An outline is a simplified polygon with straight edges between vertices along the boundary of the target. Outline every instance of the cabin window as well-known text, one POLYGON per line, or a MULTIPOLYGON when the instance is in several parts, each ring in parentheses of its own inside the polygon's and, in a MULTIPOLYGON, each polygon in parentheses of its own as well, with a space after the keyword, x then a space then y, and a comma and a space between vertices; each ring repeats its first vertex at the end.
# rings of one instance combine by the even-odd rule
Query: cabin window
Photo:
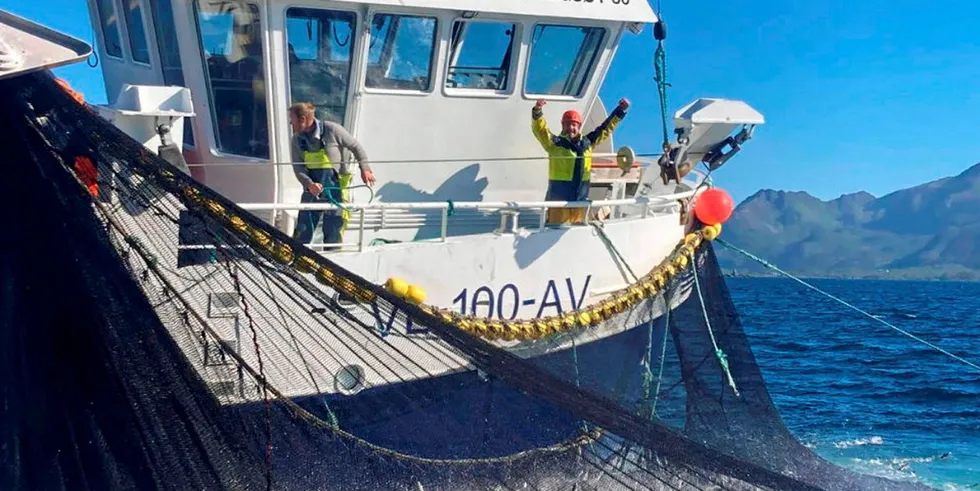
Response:
POLYGON ((506 90, 510 73, 511 61, 515 37, 516 25, 512 23, 459 20, 454 23, 451 33, 449 63, 445 85, 448 88, 459 88, 501 91, 506 90))
POLYGON ((122 47, 120 39, 119 24, 115 9, 114 0, 94 0, 97 8, 103 36, 104 47, 106 55, 118 58, 122 58, 122 47))
POLYGON ((147 45, 146 36, 142 14, 142 0, 123 0, 128 6, 128 16, 127 20, 128 34, 132 58, 134 61, 146 64, 150 63, 148 46, 147 45))
POLYGON ((433 17, 426 17, 390 14, 375 14, 372 20, 365 86, 369 88, 427 91, 431 86, 431 70, 437 30, 437 20, 433 17))
POLYGON ((243 2, 229 1, 225 2, 196 2, 197 16, 201 46, 207 70, 207 80, 216 137, 216 147, 221 152, 264 159, 269 157, 268 129, 260 14, 256 5, 243 2))
POLYGON ((309 102, 315 106, 318 119, 344 124, 346 115, 352 54, 356 35, 354 36, 356 16, 353 12, 305 8, 288 8, 286 16, 286 32, 288 44, 290 98, 292 103, 309 102))
MULTIPOLYGON (((149 6, 153 21, 153 25, 160 59, 160 64, 164 85, 185 87, 185 83, 179 51, 179 47, 176 33, 172 8, 172 0, 149 0, 149 6)), ((193 146, 194 144, 191 120, 185 120, 183 141, 185 145, 193 146)))
POLYGON ((549 25, 537 25, 534 29, 531 41, 527 75, 525 82, 525 93, 539 95, 553 95, 579 97, 583 95, 597 61, 606 31, 602 28, 549 25))

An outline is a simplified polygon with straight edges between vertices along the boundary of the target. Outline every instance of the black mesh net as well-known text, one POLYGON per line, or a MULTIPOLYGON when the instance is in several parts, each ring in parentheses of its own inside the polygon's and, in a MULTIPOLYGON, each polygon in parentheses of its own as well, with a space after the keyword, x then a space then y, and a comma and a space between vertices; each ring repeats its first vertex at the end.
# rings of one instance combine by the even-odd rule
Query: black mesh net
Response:
POLYGON ((77 103, 56 86, 48 73, 2 81, 0 115, 8 185, 0 199, 12 222, 0 247, 0 377, 0 489, 274 489, 278 490, 727 489, 916 490, 925 487, 859 475, 829 464, 795 441, 774 409, 707 240, 693 252, 691 265, 678 269, 654 296, 632 287, 612 314, 524 325, 522 335, 411 303, 355 275, 310 250, 196 182, 77 103))

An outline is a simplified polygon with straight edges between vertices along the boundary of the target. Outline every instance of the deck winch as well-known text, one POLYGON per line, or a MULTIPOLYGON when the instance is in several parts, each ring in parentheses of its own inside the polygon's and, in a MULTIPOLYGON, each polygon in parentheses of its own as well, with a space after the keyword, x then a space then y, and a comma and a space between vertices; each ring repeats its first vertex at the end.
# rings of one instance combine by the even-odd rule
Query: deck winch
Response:
POLYGON ((674 119, 677 142, 669 144, 669 149, 657 160, 661 168, 660 176, 664 185, 672 180, 678 183, 700 162, 705 163, 710 171, 719 168, 740 150, 742 144, 751 138, 756 125, 764 124, 764 118, 761 114, 744 102, 734 100, 711 98, 701 98, 676 111, 674 119), (738 133, 731 135, 740 126, 738 133))

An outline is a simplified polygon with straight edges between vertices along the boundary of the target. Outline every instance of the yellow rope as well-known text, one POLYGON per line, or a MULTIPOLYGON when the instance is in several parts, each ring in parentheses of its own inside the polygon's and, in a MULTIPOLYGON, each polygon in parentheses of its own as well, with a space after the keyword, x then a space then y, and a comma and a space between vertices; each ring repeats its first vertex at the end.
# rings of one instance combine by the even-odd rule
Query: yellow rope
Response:
MULTIPOLYGON (((422 312, 436 319, 446 320, 458 328, 486 339, 539 339, 568 330, 591 327, 659 294, 671 278, 687 267, 696 249, 706 240, 714 240, 722 230, 719 225, 687 234, 663 262, 631 285, 614 293, 607 299, 586 308, 540 319, 511 321, 465 316, 430 305, 420 305, 422 312)), ((288 243, 276 240, 268 231, 253 226, 218 202, 204 197, 198 189, 183 185, 182 192, 186 206, 195 205, 234 231, 253 246, 267 253, 277 261, 304 273, 312 274, 320 282, 363 302, 373 301, 376 293, 356 284, 348 278, 339 274, 320 255, 296 254, 288 243)), ((406 454, 368 442, 334 426, 302 408, 269 384, 263 375, 255 372, 235 352, 230 355, 261 385, 267 387, 276 399, 284 404, 298 417, 318 428, 326 429, 377 454, 405 461, 442 465, 479 464, 511 462, 535 455, 562 452, 596 442, 601 435, 601 430, 596 430, 553 445, 504 456, 472 459, 435 459, 406 454)), ((157 175, 172 184, 176 179, 168 169, 156 168, 157 175)), ((184 304, 212 337, 216 335, 191 306, 184 304)), ((162 281, 171 286, 149 261, 148 266, 162 281)))
MULTIPOLYGON (((461 314, 434 306, 424 304, 419 306, 424 312, 439 318, 466 332, 488 340, 537 340, 562 332, 595 326, 659 294, 670 279, 687 266, 696 250, 704 240, 713 240, 720 232, 720 225, 712 227, 706 227, 686 235, 664 261, 631 285, 610 295, 607 299, 586 308, 533 320, 500 320, 461 314)), ((274 239, 268 232, 250 226, 240 217, 230 214, 225 207, 213 200, 204 198, 198 189, 183 187, 184 197, 189 201, 200 206, 209 214, 237 232, 254 246, 267 252, 279 262, 291 266, 300 272, 311 274, 321 283, 365 303, 374 301, 375 293, 356 284, 323 263, 322 258, 305 255, 296 255, 289 245, 274 239)))
POLYGON ((659 295, 669 280, 688 265, 696 249, 706 240, 713 240, 720 232, 720 226, 704 228, 698 231, 687 234, 663 262, 632 284, 610 295, 607 299, 582 309, 533 320, 498 320, 460 314, 428 305, 422 306, 424 310, 438 316, 462 330, 489 340, 536 340, 562 332, 593 327, 631 308, 648 299, 659 295))
MULTIPOLYGON (((500 456, 477 458, 431 458, 405 453, 367 441, 326 421, 299 405, 270 383, 264 375, 250 366, 238 352, 221 348, 223 353, 229 356, 261 387, 265 388, 296 417, 305 421, 315 428, 330 431, 335 435, 365 448, 375 454, 403 461, 421 464, 446 465, 480 465, 510 463, 534 456, 566 452, 594 443, 602 437, 603 431, 597 428, 551 445, 500 456)), ((185 197, 202 206, 216 217, 225 221, 227 225, 236 224, 235 229, 253 242, 270 251, 278 251, 283 262, 293 261, 292 251, 287 244, 275 243, 265 231, 251 229, 240 217, 224 214, 224 207, 213 201, 201 199, 200 192, 192 188, 184 188, 185 197)), ((127 241, 131 250, 137 254, 171 294, 171 298, 184 307, 190 316, 196 320, 207 336, 217 342, 219 336, 190 303, 180 293, 162 272, 151 254, 136 241, 127 241)), ((124 227, 115 220, 112 213, 102 204, 95 200, 94 204, 113 229, 125 238, 130 238, 124 227)), ((313 259, 302 264, 317 264, 313 259)), ((311 258, 302 255, 297 261, 311 258)), ((327 271, 327 268, 319 268, 319 272, 327 271)))

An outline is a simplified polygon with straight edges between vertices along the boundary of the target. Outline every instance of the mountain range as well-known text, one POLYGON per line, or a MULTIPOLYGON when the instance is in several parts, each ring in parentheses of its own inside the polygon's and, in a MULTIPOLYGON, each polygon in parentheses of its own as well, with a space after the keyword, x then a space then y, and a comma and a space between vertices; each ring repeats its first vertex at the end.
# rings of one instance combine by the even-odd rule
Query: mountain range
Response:
MULTIPOLYGON (((724 226, 722 238, 792 273, 814 277, 861 277, 870 278, 980 280, 980 163, 957 175, 898 191, 879 198, 864 192, 843 195, 830 201, 821 200, 804 192, 761 190, 740 203, 724 226)), ((719 246, 719 258, 726 271, 735 270, 737 274, 759 274, 768 271, 756 262, 719 246)))

